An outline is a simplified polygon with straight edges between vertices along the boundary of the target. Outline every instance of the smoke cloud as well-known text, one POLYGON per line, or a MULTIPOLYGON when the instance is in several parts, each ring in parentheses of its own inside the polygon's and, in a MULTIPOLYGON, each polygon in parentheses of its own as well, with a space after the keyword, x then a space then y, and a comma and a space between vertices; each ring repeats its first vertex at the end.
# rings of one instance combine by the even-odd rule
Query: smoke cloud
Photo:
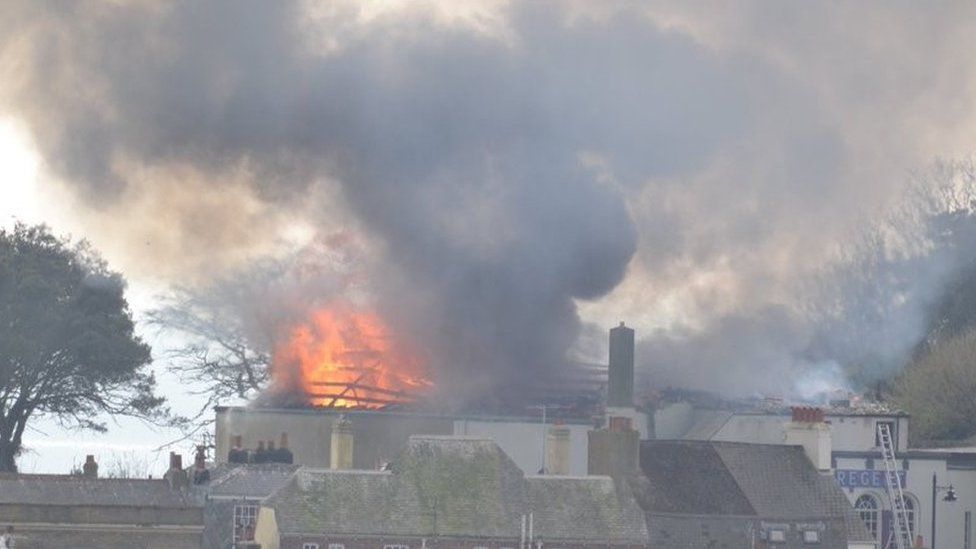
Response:
POLYGON ((646 334, 639 360, 663 383, 679 382, 743 392, 790 374, 800 367, 846 357, 810 356, 816 338, 833 339, 809 310, 809 287, 845 261, 844 241, 889 211, 904 193, 907 169, 928 164, 934 156, 968 154, 976 119, 966 91, 976 82, 966 52, 973 50, 973 8, 961 5, 952 10, 910 5, 772 7, 744 1, 738 10, 692 11, 682 3, 649 6, 535 2, 415 3, 209 1, 168 3, 93 0, 70 3, 7 1, 0 16, 0 97, 5 113, 24 119, 51 173, 64 185, 93 229, 121 249, 128 272, 150 272, 175 281, 219 276, 309 235, 354 230, 369 242, 368 288, 388 319, 430 351, 441 382, 479 392, 512 390, 525 372, 556 374, 584 328, 579 314, 607 326, 624 317, 646 334))

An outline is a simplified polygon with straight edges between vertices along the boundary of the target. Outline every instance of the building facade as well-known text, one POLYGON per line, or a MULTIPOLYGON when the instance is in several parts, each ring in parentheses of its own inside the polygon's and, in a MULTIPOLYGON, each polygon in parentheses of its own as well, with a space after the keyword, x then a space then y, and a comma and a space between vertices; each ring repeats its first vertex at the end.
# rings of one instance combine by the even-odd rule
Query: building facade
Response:
MULTIPOLYGON (((976 449, 910 449, 908 442, 910 416, 898 411, 888 411, 876 404, 861 408, 846 406, 825 408, 823 422, 829 429, 829 471, 880 547, 884 547, 893 539, 894 525, 878 431, 879 425, 887 424, 892 433, 896 458, 895 465, 902 480, 913 534, 922 538, 926 547, 930 547, 935 533, 935 548, 975 549, 973 515, 976 510, 976 449), (949 485, 954 488, 955 501, 945 501, 949 485), (933 474, 937 486, 933 529, 933 474)), ((700 407, 684 401, 661 407, 655 414, 655 427, 660 437, 681 440, 731 441, 785 444, 791 423, 790 412, 784 409, 768 410, 731 410, 700 407)))
POLYGON ((0 474, 0 525, 13 525, 17 549, 43 549, 54 548, 101 549, 109 547, 123 549, 196 549, 201 546, 203 526, 202 502, 166 480, 130 479, 101 479, 77 475, 44 475, 0 474))

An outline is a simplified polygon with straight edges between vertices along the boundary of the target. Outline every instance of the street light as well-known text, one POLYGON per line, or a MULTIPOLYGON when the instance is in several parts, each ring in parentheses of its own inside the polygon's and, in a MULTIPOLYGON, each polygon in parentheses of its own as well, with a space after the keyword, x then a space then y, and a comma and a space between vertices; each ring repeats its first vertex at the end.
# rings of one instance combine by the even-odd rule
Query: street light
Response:
POLYGON ((931 523, 931 549, 935 549, 936 545, 936 506, 937 494, 944 491, 947 494, 943 497, 943 501, 950 502, 954 502, 958 499, 953 485, 942 486, 938 486, 936 473, 933 473, 932 480, 932 500, 931 523))

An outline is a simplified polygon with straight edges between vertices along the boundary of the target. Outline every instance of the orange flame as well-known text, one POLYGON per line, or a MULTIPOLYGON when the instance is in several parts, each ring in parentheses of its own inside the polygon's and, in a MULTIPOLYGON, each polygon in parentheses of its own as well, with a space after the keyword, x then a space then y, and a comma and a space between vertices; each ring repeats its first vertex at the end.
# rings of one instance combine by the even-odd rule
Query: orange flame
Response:
POLYGON ((274 355, 275 381, 291 389, 301 389, 312 405, 325 406, 376 408, 391 404, 408 402, 433 386, 427 375, 426 363, 406 345, 394 338, 381 318, 373 313, 355 310, 347 306, 338 305, 315 311, 306 323, 294 326, 283 342, 276 347, 274 355))

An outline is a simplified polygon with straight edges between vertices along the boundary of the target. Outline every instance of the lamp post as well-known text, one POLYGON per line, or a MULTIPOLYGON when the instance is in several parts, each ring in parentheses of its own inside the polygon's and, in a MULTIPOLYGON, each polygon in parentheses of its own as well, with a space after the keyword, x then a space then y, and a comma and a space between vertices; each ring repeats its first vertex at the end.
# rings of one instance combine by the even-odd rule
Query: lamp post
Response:
POLYGON ((935 472, 933 472, 932 479, 932 500, 931 519, 931 545, 930 549, 936 549, 936 502, 938 493, 944 491, 946 494, 943 499, 948 502, 954 502, 957 498, 955 490, 952 484, 945 486, 939 486, 937 482, 937 477, 935 472))

